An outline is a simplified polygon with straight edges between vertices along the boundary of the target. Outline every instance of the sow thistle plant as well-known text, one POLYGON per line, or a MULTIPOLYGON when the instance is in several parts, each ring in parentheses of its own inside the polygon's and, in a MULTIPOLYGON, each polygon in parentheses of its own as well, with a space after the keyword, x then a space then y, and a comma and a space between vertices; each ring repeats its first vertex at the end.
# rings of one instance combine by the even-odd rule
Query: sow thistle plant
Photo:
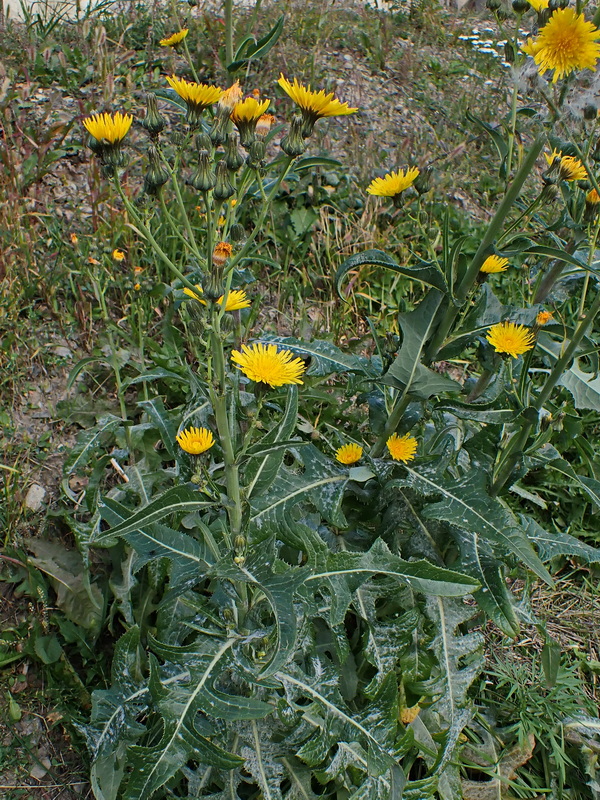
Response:
MULTIPOLYGON (((126 187, 124 141, 133 119, 121 113, 92 115, 83 123, 141 246, 165 269, 179 324, 169 332, 188 357, 181 363, 159 361, 132 381, 157 390, 141 401, 133 419, 108 415, 74 450, 66 469, 79 471, 113 432, 127 483, 102 485, 97 466, 85 500, 91 517, 73 524, 87 559, 91 548, 108 548, 114 568, 112 626, 124 630, 115 648, 112 685, 95 692, 87 738, 92 758, 92 787, 97 800, 153 798, 396 798, 461 797, 460 752, 473 716, 469 690, 482 667, 482 637, 473 626, 488 617, 508 636, 516 636, 524 613, 511 594, 505 575, 528 572, 551 585, 545 562, 561 554, 597 561, 598 553, 529 509, 527 479, 537 474, 565 476, 595 504, 600 496, 598 481, 568 463, 554 438, 560 416, 580 408, 600 409, 600 390, 581 359, 595 356, 592 326, 600 307, 600 293, 588 291, 596 276, 595 245, 600 225, 588 193, 599 188, 588 156, 595 145, 593 130, 581 148, 543 129, 522 154, 510 147, 517 135, 512 114, 501 148, 507 191, 481 237, 452 237, 448 221, 440 220, 441 253, 404 265, 378 249, 354 254, 340 266, 334 279, 340 292, 347 274, 366 264, 381 266, 423 287, 420 302, 397 317, 400 336, 392 353, 374 328, 374 355, 346 353, 327 340, 308 342, 251 328, 252 273, 273 201, 305 169, 320 163, 302 158, 318 120, 357 112, 334 96, 282 76, 277 83, 297 107, 284 131, 271 114, 273 98, 244 93, 238 82, 226 89, 171 75, 169 99, 182 115, 174 133, 153 95, 141 124, 148 138, 143 203, 126 187), (504 307, 490 286, 514 277, 534 262, 526 307, 504 307), (568 269, 577 280, 581 313, 574 327, 553 323, 568 302, 551 293, 568 269), (447 365, 456 359, 469 363, 465 385, 450 376, 447 365), (306 419, 323 414, 329 423, 307 435, 306 419), (186 406, 170 401, 175 383, 187 390, 186 406), (546 138, 553 155, 545 173, 541 154, 546 138), (547 206, 548 186, 554 189, 555 205, 547 206)), ((596 39, 588 24, 556 10, 531 46, 541 70, 554 69, 556 80, 588 65, 589 59, 558 44, 581 34, 591 54, 596 39)), ((404 166, 373 180, 365 192, 408 213, 420 169, 404 166)), ((429 203, 436 187, 419 192, 418 205, 429 203)))

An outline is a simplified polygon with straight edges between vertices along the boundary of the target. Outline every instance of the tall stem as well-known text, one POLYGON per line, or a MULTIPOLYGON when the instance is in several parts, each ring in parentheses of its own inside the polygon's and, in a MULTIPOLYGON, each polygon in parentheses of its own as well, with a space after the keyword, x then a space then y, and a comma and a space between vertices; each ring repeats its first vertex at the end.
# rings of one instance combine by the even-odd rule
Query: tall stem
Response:
MULTIPOLYGON (((233 0, 224 0, 225 39, 226 55, 226 65, 229 66, 234 60, 234 35, 233 12, 233 0)), ((229 83, 232 83, 232 76, 228 74, 229 83)))
POLYGON ((543 145, 544 137, 539 135, 534 142, 508 189, 505 196, 492 219, 478 248, 462 279, 455 292, 455 303, 451 302, 442 318, 426 352, 426 361, 433 361, 441 348, 458 314, 478 276, 480 268, 487 255, 489 249, 502 228, 505 220, 521 190, 525 181, 532 169, 543 145))

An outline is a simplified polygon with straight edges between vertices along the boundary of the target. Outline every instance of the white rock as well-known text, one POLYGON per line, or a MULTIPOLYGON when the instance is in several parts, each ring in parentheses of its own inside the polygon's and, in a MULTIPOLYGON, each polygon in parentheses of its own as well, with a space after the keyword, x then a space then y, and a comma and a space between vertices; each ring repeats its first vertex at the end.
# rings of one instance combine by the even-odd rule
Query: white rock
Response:
POLYGON ((30 487, 27 493, 24 503, 26 507, 33 511, 39 511, 41 508, 46 495, 46 490, 41 485, 34 483, 30 487))

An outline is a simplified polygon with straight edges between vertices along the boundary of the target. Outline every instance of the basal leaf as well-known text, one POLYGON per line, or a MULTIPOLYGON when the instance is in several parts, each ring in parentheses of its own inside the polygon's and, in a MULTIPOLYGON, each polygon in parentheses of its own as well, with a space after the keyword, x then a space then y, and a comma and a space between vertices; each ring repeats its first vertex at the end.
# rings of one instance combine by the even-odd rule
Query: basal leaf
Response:
POLYGON ((373 377, 377 376, 377 371, 368 358, 351 354, 341 350, 328 340, 315 340, 311 342, 307 342, 291 337, 285 337, 270 335, 264 335, 258 340, 265 344, 276 344, 278 348, 291 350, 297 356, 310 362, 306 375, 322 377, 335 373, 344 373, 351 372, 373 377))
POLYGON ((425 496, 437 495, 441 497, 440 501, 424 508, 423 516, 444 521, 473 534, 477 534, 489 542, 513 553, 537 575, 549 584, 554 585, 552 579, 527 538, 526 534, 506 505, 496 498, 492 498, 487 494, 485 475, 474 471, 459 480, 451 479, 444 480, 434 479, 407 467, 407 478, 398 482, 402 485, 406 485, 425 496))
POLYGON ((595 563, 600 563, 600 549, 592 547, 569 534, 559 531, 547 532, 532 518, 526 515, 521 515, 521 521, 529 537, 536 545, 542 560, 547 561, 557 556, 571 556, 580 559, 586 564, 595 563))
POLYGON ((81 432, 65 463, 65 474, 69 475, 84 467, 88 462, 97 448, 101 445, 103 436, 116 430, 123 422, 120 418, 110 414, 102 417, 94 428, 81 432))

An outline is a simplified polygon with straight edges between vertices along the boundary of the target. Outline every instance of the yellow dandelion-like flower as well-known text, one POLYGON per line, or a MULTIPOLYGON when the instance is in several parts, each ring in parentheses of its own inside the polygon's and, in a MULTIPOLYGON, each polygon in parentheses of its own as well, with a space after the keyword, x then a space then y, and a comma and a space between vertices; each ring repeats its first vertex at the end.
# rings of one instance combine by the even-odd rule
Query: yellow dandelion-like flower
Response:
POLYGON ((529 3, 534 10, 539 13, 539 12, 548 8, 549 4, 548 0, 528 0, 529 3))
POLYGON ((386 443, 390 454, 394 460, 405 462, 414 460, 418 444, 416 438, 407 433, 401 437, 395 432, 388 439, 386 443))
POLYGON ((335 454, 335 457, 338 462, 345 465, 351 465, 359 461, 363 453, 363 447, 354 443, 349 443, 338 448, 335 454))
POLYGON ((304 362, 299 358, 294 358, 292 353, 288 350, 278 350, 275 344, 266 345, 257 343, 250 346, 242 345, 242 353, 236 350, 232 351, 231 360, 250 380, 267 384, 273 387, 277 387, 288 384, 302 384, 301 376, 306 368, 304 362))
POLYGON ((83 120, 83 124, 90 135, 100 143, 112 145, 117 145, 123 140, 130 128, 133 121, 133 115, 117 112, 113 115, 106 113, 102 113, 93 115, 83 120))
POLYGON ((115 261, 119 262, 122 262, 125 258, 126 257, 124 251, 123 251, 119 249, 114 249, 112 253, 112 257, 115 261))
POLYGON ((593 23, 585 20, 583 14, 578 15, 574 9, 568 7, 555 11, 534 40, 529 39, 522 49, 526 53, 534 58, 540 74, 544 74, 548 70, 554 70, 553 83, 577 69, 594 69, 600 54, 600 45, 596 41, 600 36, 600 32, 593 23))
POLYGON ((160 41, 159 44, 166 47, 169 46, 174 47, 178 45, 185 39, 188 34, 188 29, 183 29, 160 41))
POLYGON ((405 171, 402 169, 388 173, 382 178, 377 178, 373 180, 367 189, 367 193, 371 195, 385 197, 395 197, 410 187, 418 176, 420 172, 418 168, 412 168, 405 171))
POLYGON ((587 172, 582 162, 577 158, 570 156, 562 156, 560 160, 559 179, 567 181, 587 180, 588 176, 587 172))
MULTIPOLYGON (((250 307, 251 303, 248 298, 245 290, 230 290, 227 297, 225 311, 234 311, 250 307)), ((197 300, 205 306, 207 302, 202 298, 203 290, 200 285, 196 285, 196 293, 188 288, 184 288, 184 294, 192 298, 197 300)), ((222 295, 215 301, 221 306, 223 302, 224 296, 222 295)))
POLYGON ((491 274, 498 273, 508 270, 509 262, 508 258, 503 258, 496 255, 492 255, 487 257, 480 269, 480 272, 491 274))
POLYGON ((537 314, 536 319, 536 324, 541 327, 545 325, 553 319, 553 313, 546 311, 542 311, 537 314))
POLYGON ((413 706, 408 708, 403 708, 400 713, 400 720, 404 725, 408 725, 412 723, 418 716, 421 710, 420 706, 417 704, 413 706))
POLYGON ((223 94, 223 90, 215 86, 188 81, 182 78, 177 78, 174 76, 166 76, 167 81, 171 87, 184 101, 189 108, 196 112, 200 112, 209 106, 217 102, 223 94))
POLYGON ((242 123, 252 123, 256 124, 260 118, 266 111, 270 104, 270 99, 261 102, 253 97, 247 97, 242 101, 235 104, 231 113, 231 119, 237 127, 242 123))
POLYGON ((560 160, 562 156, 562 152, 558 151, 555 148, 550 155, 544 153, 545 158, 549 167, 550 167, 554 164, 555 160, 559 159, 560 160))
POLYGON ((515 358, 533 348, 535 341, 535 336, 526 326, 513 323, 508 321, 492 325, 486 337, 488 341, 494 348, 496 352, 503 353, 515 358))
POLYGON ((357 112, 359 108, 350 108, 347 103, 342 103, 331 93, 327 94, 322 90, 318 92, 311 90, 310 85, 306 86, 301 85, 295 77, 292 85, 282 74, 277 82, 288 95, 313 122, 322 117, 349 115, 357 112))
POLYGON ((210 449, 215 443, 214 437, 211 431, 206 428, 192 427, 183 431, 176 435, 176 439, 181 448, 186 452, 193 455, 198 455, 210 449))
POLYGON ((591 189, 586 196, 586 202, 592 205, 597 205, 600 201, 600 195, 595 189, 591 189))

